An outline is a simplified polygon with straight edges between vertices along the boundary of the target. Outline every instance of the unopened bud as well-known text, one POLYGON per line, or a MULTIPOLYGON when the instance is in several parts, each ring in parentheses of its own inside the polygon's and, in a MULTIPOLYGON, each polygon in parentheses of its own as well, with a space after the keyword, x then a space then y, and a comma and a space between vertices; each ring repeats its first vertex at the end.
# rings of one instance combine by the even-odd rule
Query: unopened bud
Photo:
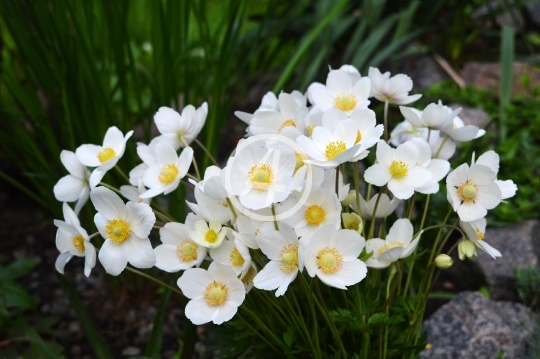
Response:
POLYGON ((356 192, 355 190, 351 190, 347 195, 343 201, 341 201, 342 206, 348 206, 353 203, 356 199, 356 192))
POLYGON ((474 243, 470 240, 462 240, 458 245, 458 251, 460 260, 464 260, 466 258, 475 258, 477 255, 476 247, 474 243))
POLYGON ((354 230, 360 233, 363 229, 363 222, 361 218, 355 213, 342 213, 342 217, 344 226, 344 229, 347 229, 354 230))
POLYGON ((439 268, 444 269, 446 269, 452 266, 453 262, 452 258, 449 256, 445 254, 439 254, 435 259, 434 261, 436 266, 439 268))

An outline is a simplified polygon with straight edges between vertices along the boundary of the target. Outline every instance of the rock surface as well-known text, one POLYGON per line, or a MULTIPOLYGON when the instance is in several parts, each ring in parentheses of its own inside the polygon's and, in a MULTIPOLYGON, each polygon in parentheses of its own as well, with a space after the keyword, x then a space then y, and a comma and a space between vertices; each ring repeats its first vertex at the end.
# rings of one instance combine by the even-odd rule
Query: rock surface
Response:
POLYGON ((540 254, 540 222, 535 220, 531 220, 518 224, 501 228, 489 228, 486 230, 485 239, 489 244, 498 249, 503 256, 495 259, 478 249, 478 257, 474 260, 482 272, 485 276, 489 291, 492 299, 499 300, 508 300, 517 301, 519 300, 517 292, 515 288, 515 268, 519 266, 522 267, 538 267, 540 264, 539 258, 540 254))
POLYGON ((425 350, 420 353, 420 359, 460 359, 464 358, 487 359, 498 358, 500 354, 506 359, 522 359, 526 357, 528 349, 527 339, 532 335, 534 328, 534 319, 526 307, 517 303, 490 300, 479 293, 466 291, 458 294, 448 303, 439 308, 429 319, 424 322, 424 329, 428 334, 428 345, 425 350))

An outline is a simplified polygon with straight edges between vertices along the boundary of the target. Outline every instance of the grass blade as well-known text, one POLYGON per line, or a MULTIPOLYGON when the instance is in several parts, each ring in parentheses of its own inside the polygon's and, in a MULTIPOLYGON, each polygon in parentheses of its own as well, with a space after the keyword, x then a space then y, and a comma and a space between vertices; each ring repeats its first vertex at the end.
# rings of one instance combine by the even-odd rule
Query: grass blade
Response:
POLYGON ((499 141, 504 141, 507 133, 506 118, 507 117, 506 108, 510 103, 510 99, 512 87, 512 76, 514 52, 514 32, 512 28, 508 26, 503 26, 501 30, 501 59, 500 96, 499 121, 498 125, 499 133, 499 141))
POLYGON ((162 297, 154 320, 152 330, 145 352, 145 356, 159 359, 161 357, 161 353, 163 334, 164 316, 165 318, 166 308, 168 303, 171 295, 171 289, 166 289, 162 297))

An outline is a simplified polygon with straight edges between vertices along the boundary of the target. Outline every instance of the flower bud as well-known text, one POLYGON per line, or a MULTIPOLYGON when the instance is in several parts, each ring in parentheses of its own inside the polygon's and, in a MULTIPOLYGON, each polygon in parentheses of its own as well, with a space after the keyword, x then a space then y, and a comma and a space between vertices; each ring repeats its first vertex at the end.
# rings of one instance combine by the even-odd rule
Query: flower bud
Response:
POLYGON ((351 190, 347 195, 343 201, 341 201, 342 206, 348 206, 353 203, 356 199, 356 192, 355 190, 351 190))
POLYGON ((342 213, 342 217, 344 226, 344 229, 348 229, 357 231, 357 232, 361 233, 363 229, 363 222, 361 218, 355 213, 342 213))
POLYGON ((475 258, 477 255, 476 247, 474 243, 472 241, 468 240, 462 240, 458 245, 458 251, 460 260, 464 260, 466 256, 466 258, 475 258))
POLYGON ((436 266, 439 268, 444 269, 446 269, 452 266, 453 262, 452 258, 449 256, 445 254, 441 254, 437 256, 434 261, 436 266))

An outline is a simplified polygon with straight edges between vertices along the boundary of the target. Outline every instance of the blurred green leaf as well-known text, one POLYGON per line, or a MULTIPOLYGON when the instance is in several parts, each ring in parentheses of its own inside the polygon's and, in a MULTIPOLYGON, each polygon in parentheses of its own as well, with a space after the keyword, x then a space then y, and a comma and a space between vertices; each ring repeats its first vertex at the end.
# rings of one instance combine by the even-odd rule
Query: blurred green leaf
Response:
MULTIPOLYGON (((169 301, 171 294, 171 289, 166 289, 162 295, 155 317, 152 328, 151 334, 146 347, 145 354, 147 357, 156 358, 161 358, 161 353, 163 338, 163 328, 167 305, 169 301)), ((173 282, 169 279, 169 283, 173 282)))

